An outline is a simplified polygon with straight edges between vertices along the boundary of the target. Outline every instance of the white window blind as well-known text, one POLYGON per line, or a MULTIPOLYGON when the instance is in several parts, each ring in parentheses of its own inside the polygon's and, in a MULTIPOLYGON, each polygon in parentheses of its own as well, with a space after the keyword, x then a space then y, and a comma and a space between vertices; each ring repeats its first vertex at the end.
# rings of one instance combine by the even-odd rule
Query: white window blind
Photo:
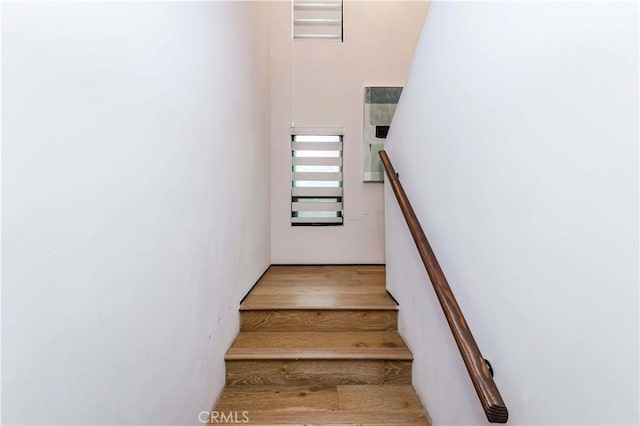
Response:
POLYGON ((297 134, 292 136, 292 167, 291 220, 293 225, 343 225, 342 148, 342 135, 310 135, 297 134))
POLYGON ((343 0, 292 0, 293 4, 293 39, 321 39, 338 40, 343 41, 343 0))

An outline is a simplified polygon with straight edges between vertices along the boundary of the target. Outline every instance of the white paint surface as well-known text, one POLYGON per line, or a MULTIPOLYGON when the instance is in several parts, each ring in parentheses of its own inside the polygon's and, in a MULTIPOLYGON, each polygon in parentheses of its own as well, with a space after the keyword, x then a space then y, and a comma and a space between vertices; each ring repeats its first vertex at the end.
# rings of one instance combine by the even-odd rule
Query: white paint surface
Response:
POLYGON ((45 3, 4 3, 2 33, 3 238, 2 242, 3 424, 198 424, 198 411, 211 409, 224 382, 223 355, 238 331, 238 302, 269 264, 269 11, 265 4, 208 2, 198 3, 149 3, 97 2, 45 3))
MULTIPOLYGON (((510 410, 510 425, 588 425, 638 424, 638 5, 631 2, 508 2, 448 3, 433 3, 393 125, 387 149, 485 357, 493 363, 495 379, 510 410)), ((385 190, 388 287, 400 303, 400 329, 415 355, 413 382, 437 425, 485 425, 484 415, 390 188, 385 190)))
POLYGON ((272 114, 271 118, 272 160, 271 202, 272 236, 271 250, 273 263, 384 263, 384 216, 382 183, 362 183, 362 147, 364 86, 403 86, 429 4, 423 1, 361 1, 349 0, 344 2, 344 43, 333 41, 291 41, 291 2, 278 2, 272 12, 272 114), (299 128, 344 128, 344 225, 331 227, 291 227, 291 148, 290 143, 292 122, 299 128))

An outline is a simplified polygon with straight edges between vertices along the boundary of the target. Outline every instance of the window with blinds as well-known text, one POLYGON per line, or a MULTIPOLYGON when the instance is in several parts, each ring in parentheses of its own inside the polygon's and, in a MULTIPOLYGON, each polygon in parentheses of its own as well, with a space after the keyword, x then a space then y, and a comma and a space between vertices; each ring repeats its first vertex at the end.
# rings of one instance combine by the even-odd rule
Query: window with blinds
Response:
POLYGON ((292 0, 293 4, 293 39, 323 39, 343 41, 343 0, 292 0))
POLYGON ((342 135, 305 135, 297 134, 292 136, 292 168, 291 221, 293 226, 334 225, 343 225, 342 146, 342 135))

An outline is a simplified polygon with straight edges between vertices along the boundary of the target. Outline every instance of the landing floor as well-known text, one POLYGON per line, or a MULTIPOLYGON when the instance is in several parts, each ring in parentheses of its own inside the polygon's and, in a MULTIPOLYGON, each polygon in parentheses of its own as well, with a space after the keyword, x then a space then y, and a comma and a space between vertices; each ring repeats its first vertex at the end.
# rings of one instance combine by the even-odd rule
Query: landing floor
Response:
POLYGON ((275 310, 290 309, 383 309, 396 310, 397 306, 385 290, 385 267, 381 265, 350 265, 340 266, 333 265, 329 266, 271 266, 241 306, 241 310, 260 309, 271 309, 275 310))

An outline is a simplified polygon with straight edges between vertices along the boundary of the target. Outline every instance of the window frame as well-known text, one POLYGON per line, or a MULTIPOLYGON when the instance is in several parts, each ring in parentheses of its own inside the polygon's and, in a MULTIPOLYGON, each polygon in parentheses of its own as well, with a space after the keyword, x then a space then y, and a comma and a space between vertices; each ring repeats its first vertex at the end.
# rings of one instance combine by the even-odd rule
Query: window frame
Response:
POLYGON ((343 187, 344 177, 343 173, 344 169, 343 148, 344 139, 342 131, 326 130, 292 129, 291 140, 291 191, 290 196, 291 226, 344 226, 344 191, 343 187))

